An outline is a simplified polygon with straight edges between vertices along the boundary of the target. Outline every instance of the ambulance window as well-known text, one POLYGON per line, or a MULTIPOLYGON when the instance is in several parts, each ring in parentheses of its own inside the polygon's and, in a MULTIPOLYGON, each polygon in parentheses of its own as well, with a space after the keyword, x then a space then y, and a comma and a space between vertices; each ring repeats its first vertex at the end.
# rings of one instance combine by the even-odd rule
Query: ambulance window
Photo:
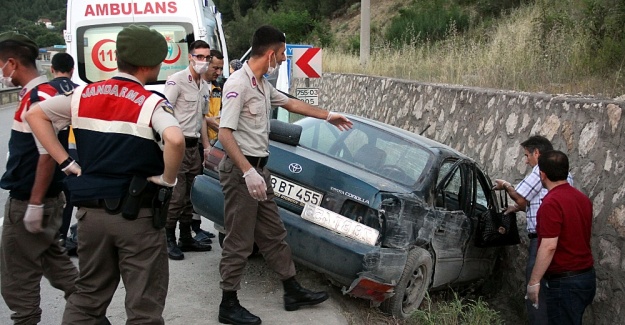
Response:
MULTIPOLYGON (((77 34, 78 38, 78 70, 80 78, 86 82, 94 82, 111 78, 117 73, 115 42, 118 32, 131 23, 117 24, 90 26, 78 28, 77 34)), ((162 65, 158 78, 157 84, 165 82, 168 76, 186 68, 188 64, 188 44, 194 40, 192 24, 178 23, 174 24, 152 23, 143 23, 147 26, 160 32, 168 42, 168 53, 162 65)))

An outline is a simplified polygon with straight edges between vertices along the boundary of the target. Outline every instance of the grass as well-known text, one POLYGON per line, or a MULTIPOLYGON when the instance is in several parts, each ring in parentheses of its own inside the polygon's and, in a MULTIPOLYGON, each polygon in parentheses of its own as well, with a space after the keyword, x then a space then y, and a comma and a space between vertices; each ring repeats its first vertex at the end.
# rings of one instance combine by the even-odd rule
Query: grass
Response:
MULTIPOLYGON (((547 35, 538 36, 537 23, 540 13, 536 6, 524 6, 510 13, 507 19, 501 19, 491 26, 474 29, 463 35, 458 34, 453 26, 448 30, 446 39, 440 42, 422 41, 416 40, 400 47, 393 46, 389 43, 376 44, 372 46, 370 61, 366 66, 360 66, 359 55, 338 46, 325 50, 323 54, 323 68, 325 72, 366 74, 429 82, 533 92, 543 92, 557 94, 591 94, 601 98, 610 98, 625 94, 625 57, 621 66, 616 66, 608 72, 600 74, 590 69, 587 31, 577 27, 556 30, 547 35)), ((355 49, 352 43, 351 50, 355 49)))

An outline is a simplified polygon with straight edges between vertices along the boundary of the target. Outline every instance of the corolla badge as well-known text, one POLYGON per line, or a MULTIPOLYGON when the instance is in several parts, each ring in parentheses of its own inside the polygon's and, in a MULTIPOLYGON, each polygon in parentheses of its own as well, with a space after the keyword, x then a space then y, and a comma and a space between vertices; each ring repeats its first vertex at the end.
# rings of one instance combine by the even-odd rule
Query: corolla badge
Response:
POLYGON ((302 166, 296 163, 291 163, 288 168, 289 168, 289 171, 296 174, 300 173, 302 170, 302 166))

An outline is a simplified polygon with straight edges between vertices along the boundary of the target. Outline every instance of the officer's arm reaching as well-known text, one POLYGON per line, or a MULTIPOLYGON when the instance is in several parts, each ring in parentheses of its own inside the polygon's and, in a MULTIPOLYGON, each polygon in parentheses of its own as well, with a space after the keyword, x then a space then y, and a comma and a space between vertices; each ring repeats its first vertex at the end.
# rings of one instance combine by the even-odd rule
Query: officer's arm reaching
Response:
POLYGON ((339 130, 344 131, 351 129, 352 125, 352 122, 344 116, 340 114, 327 111, 299 100, 289 98, 288 103, 282 106, 291 112, 321 119, 324 119, 330 123, 336 126, 339 130))

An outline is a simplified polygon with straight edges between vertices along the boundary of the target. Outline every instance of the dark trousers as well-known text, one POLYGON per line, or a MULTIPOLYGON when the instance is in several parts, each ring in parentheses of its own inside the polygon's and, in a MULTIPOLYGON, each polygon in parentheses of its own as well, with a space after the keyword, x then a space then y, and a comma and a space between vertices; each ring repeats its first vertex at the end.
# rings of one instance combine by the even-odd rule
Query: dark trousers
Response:
POLYGON ((547 280, 545 285, 546 303, 548 310, 550 325, 581 325, 584 312, 586 307, 592 303, 596 292, 596 275, 594 270, 574 276, 561 278, 557 279, 547 280))
POLYGON ((118 286, 121 277, 126 291, 125 304, 128 324, 165 324, 162 316, 168 288, 169 271, 164 229, 153 228, 150 209, 141 209, 136 220, 126 220, 120 215, 110 215, 102 209, 81 208, 77 210, 78 228, 78 249, 80 274, 76 284, 76 291, 68 298, 63 318, 63 324, 99 325, 99 320, 104 316, 118 286))
MULTIPOLYGON (((547 325, 549 321, 548 314, 548 309, 546 305, 546 295, 544 290, 539 290, 539 304, 538 309, 532 306, 532 302, 528 299, 525 300, 526 309, 528 313, 528 320, 530 325, 547 325)), ((529 280, 536 260, 538 245, 538 238, 534 238, 529 240, 528 251, 528 257, 526 269, 526 285, 529 284, 529 280)), ((545 281, 541 280, 540 288, 544 288, 545 281)))
POLYGON ((197 146, 185 148, 183 160, 177 175, 177 184, 174 188, 170 202, 166 224, 166 228, 175 228, 177 222, 190 224, 192 220, 193 209, 190 197, 191 189, 194 178, 202 173, 202 158, 199 153, 197 146))
POLYGON ((268 188, 266 201, 258 201, 250 196, 241 170, 235 166, 230 158, 224 158, 219 165, 220 181, 225 198, 225 224, 226 236, 223 243, 222 256, 219 267, 222 279, 220 286, 222 290, 233 291, 240 289, 240 284, 247 261, 248 256, 252 253, 255 242, 269 267, 275 271, 282 281, 296 275, 289 245, 284 240, 287 234, 283 223, 279 216, 270 179, 270 173, 266 168, 258 169, 259 174, 263 175, 268 188))
POLYGON ((61 224, 61 213, 64 203, 64 197, 61 193, 58 198, 48 198, 44 200, 43 232, 36 234, 28 232, 24 226, 23 219, 29 202, 10 198, 6 202, 0 250, 0 278, 2 295, 8 307, 14 312, 11 317, 15 324, 36 324, 41 320, 40 297, 40 285, 42 276, 46 277, 52 286, 65 292, 65 297, 69 296, 75 289, 74 283, 78 275, 78 271, 66 253, 63 252, 58 240, 58 231, 61 224))

